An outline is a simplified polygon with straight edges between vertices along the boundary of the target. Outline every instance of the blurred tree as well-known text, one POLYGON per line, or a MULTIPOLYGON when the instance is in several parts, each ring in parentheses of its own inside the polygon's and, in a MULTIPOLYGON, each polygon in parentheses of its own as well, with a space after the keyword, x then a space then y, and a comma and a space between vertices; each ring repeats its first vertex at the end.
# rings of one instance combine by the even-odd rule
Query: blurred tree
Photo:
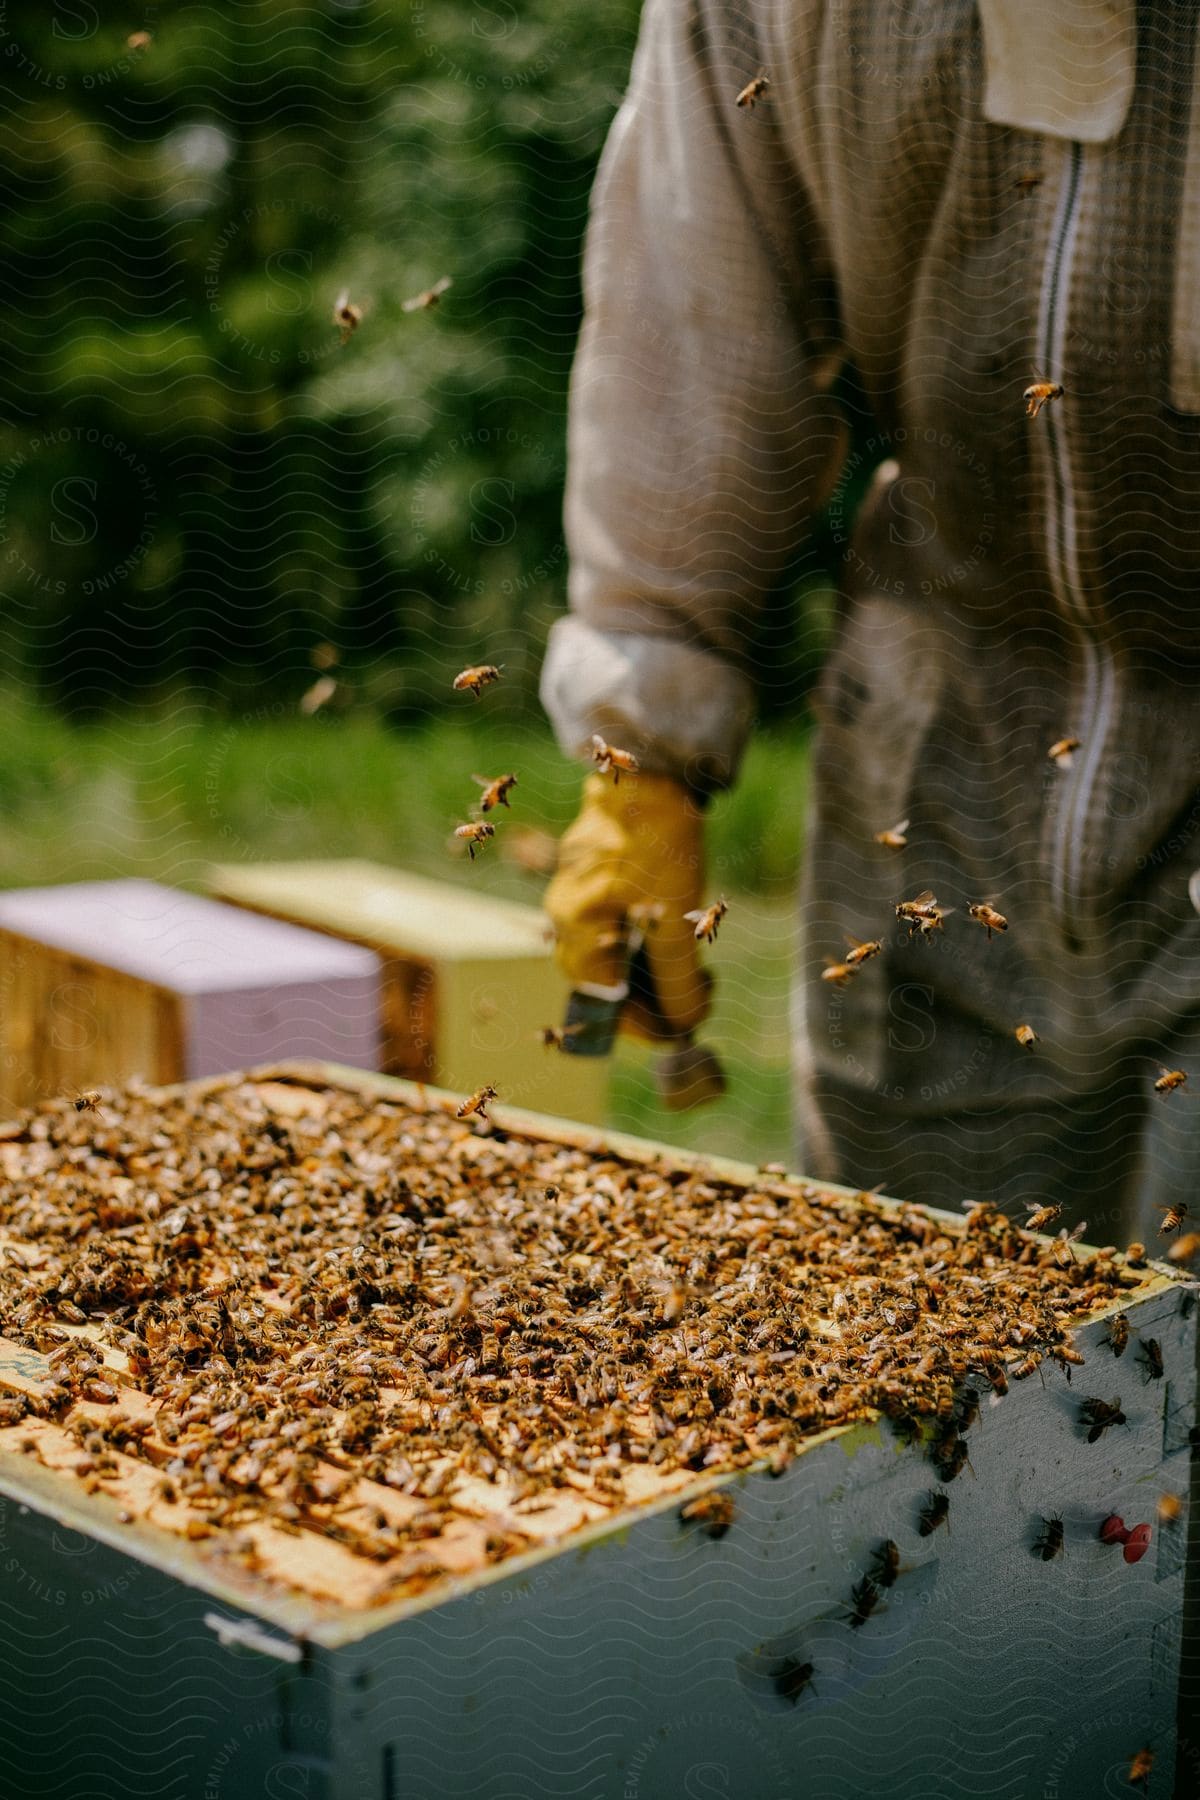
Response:
MULTIPOLYGON (((564 597, 565 559, 559 519, 566 382, 579 318, 579 252, 594 164, 625 83, 640 0, 466 0, 217 0, 186 6, 161 0, 1 0, 0 58, 9 86, 0 135, 0 524, 0 675, 32 680, 75 709, 194 683, 228 705, 299 692, 317 642, 334 642, 360 691, 392 716, 412 716, 448 701, 448 674, 481 653, 507 666, 496 709, 528 706, 547 624, 564 597), (453 283, 436 305, 406 311, 403 303, 445 276, 453 283), (332 316, 343 292, 363 315, 345 335, 332 316)), ((806 673, 816 657, 809 607, 792 605, 772 623, 772 665, 806 673)))

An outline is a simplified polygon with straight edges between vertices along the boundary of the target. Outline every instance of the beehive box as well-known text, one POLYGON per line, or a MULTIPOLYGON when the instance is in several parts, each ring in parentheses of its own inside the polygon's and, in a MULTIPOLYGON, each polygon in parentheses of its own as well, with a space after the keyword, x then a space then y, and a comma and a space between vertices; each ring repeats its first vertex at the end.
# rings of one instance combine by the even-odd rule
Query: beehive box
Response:
MULTIPOLYGON (((968 1223, 499 1109, 490 1129, 429 1090, 327 1068, 301 1066, 114 1103, 111 1126, 49 1108, 0 1139, 0 1304, 11 1338, 0 1350, 0 1381, 35 1410, 0 1427, 0 1734, 11 1791, 236 1799, 377 1800, 526 1796, 859 1800, 874 1795, 1116 1795, 1133 1754, 1154 1747, 1150 1796, 1171 1793, 1185 1557, 1183 1531, 1156 1518, 1161 1493, 1187 1494, 1197 1343, 1191 1291, 1158 1270, 1050 1248, 978 1213, 968 1223), (1150 1552, 1134 1565, 1096 1535, 1108 1514, 1152 1525, 1150 1552), (1082 1356, 1018 1377, 1031 1345, 1007 1341, 1036 1315, 1048 1346, 1082 1356), (311 1463, 289 1462, 278 1418, 321 1428, 311 1463), (1124 1417, 1089 1440, 1084 1401, 1121 1395, 1124 1417), (1059 1518, 1064 1550, 1045 1561, 1036 1548, 1059 1518), (1131 1335, 1119 1361, 1111 1344, 1118 1311, 1131 1335), (939 1491, 948 1517, 922 1533, 939 1491)), ((1192 1727, 1180 1742, 1187 1777, 1200 1765, 1192 1727)))
POLYGON ((562 1025, 568 986, 554 964, 545 916, 536 909, 366 861, 342 860, 272 864, 219 865, 209 872, 212 892, 238 905, 332 933, 375 950, 383 962, 382 1072, 468 1093, 503 1071, 505 1096, 512 1104, 592 1124, 604 1117, 608 1075, 607 1059, 564 1056, 540 1042, 542 1028, 562 1025))
POLYGON ((0 893, 0 1102, 5 1114, 51 1096, 137 1078, 164 1084, 289 1055, 326 1057, 372 1070, 378 1063, 379 961, 363 948, 333 942, 321 934, 247 915, 242 910, 143 880, 118 880, 0 893))

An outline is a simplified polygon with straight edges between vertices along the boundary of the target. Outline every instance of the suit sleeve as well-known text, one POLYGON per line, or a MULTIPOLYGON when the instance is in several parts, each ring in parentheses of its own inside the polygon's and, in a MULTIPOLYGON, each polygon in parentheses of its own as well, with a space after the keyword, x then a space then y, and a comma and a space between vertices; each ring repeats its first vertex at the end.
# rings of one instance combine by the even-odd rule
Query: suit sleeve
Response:
POLYGON ((638 752, 644 766, 706 792, 732 782, 754 713, 753 648, 757 615, 793 559, 842 440, 827 389, 838 360, 834 288, 812 207, 780 137, 777 87, 750 109, 736 107, 737 92, 763 67, 769 53, 748 7, 725 0, 648 0, 629 90, 611 130, 594 191, 584 270, 585 319, 571 382, 565 524, 570 559, 569 614, 552 628, 541 694, 564 750, 584 755, 593 731, 638 752))

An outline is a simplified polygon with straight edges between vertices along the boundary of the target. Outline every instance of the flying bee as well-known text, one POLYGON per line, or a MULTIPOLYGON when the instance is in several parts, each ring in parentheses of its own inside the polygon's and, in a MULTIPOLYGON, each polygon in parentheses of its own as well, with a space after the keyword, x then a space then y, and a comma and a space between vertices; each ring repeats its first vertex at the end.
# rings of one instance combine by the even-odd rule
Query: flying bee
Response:
POLYGON ((951 1430, 933 1446, 931 1458, 939 1480, 947 1485, 955 1479, 969 1460, 967 1440, 951 1430))
POLYGON ((1040 1232, 1048 1224, 1060 1217, 1062 1209, 1060 1204, 1039 1205, 1031 1202, 1028 1207, 1029 1216, 1026 1222, 1025 1229, 1032 1232, 1040 1232))
POLYGON ((489 1118, 487 1106, 498 1097, 496 1088, 491 1085, 485 1085, 460 1104, 456 1110, 456 1118, 463 1119, 475 1115, 485 1120, 489 1118))
POLYGON ((1141 1342, 1142 1366, 1145 1371, 1144 1381, 1161 1380, 1165 1371, 1161 1346, 1158 1340, 1147 1338, 1141 1342))
POLYGON ((895 903, 895 911, 897 919, 908 926, 910 938, 917 931, 927 938, 934 930, 941 930, 943 919, 955 909, 940 907, 932 890, 925 890, 912 900, 895 903))
POLYGON ((856 967, 848 962, 828 962, 821 975, 822 980, 838 987, 844 987, 853 977, 857 972, 856 967))
POLYGON ((948 1530, 949 1497, 940 1490, 930 1490, 927 1502, 921 1509, 918 1530, 922 1537, 928 1536, 944 1524, 948 1530))
POLYGON ((1014 189, 1027 195, 1031 194, 1036 188, 1042 184, 1044 177, 1040 172, 1029 172, 1018 176, 1012 183, 1014 189))
POLYGON ((1155 1762, 1155 1753, 1148 1747, 1143 1747, 1132 1758, 1127 1776, 1128 1783, 1132 1786, 1140 1785, 1148 1789, 1149 1779, 1155 1762))
POLYGON ((338 682, 330 675, 321 675, 302 696, 298 708, 304 716, 313 716, 332 699, 337 690, 338 682))
POLYGON ((1075 1260, 1071 1245, 1082 1236, 1087 1227, 1087 1221, 1081 1221, 1069 1231, 1064 1226, 1053 1241, 1053 1254, 1058 1267, 1069 1268, 1075 1260))
POLYGON ((848 948, 845 958, 845 963, 852 968, 856 968, 865 962, 882 953, 883 945, 882 940, 875 940, 860 942, 847 935, 848 948))
POLYGON ((1166 1526, 1174 1526, 1179 1523, 1183 1515, 1184 1505, 1180 1496, 1172 1493, 1163 1493, 1157 1503, 1157 1513, 1160 1523, 1166 1526))
POLYGON ((770 88, 770 81, 765 72, 761 72, 749 81, 736 97, 736 105, 740 108, 753 110, 757 102, 767 94, 770 88))
POLYGON ((1032 1548, 1034 1554, 1039 1555, 1043 1562, 1047 1562, 1062 1554, 1064 1550, 1064 1525, 1061 1515, 1055 1515, 1049 1518, 1043 1517, 1042 1522, 1045 1529, 1035 1542, 1032 1548))
POLYGON ((1178 1263, 1190 1261, 1200 1250, 1200 1233, 1191 1232, 1182 1236, 1171 1246, 1167 1252, 1168 1260, 1178 1263))
POLYGON ((88 1090, 78 1092, 73 1101, 74 1110, 78 1113, 90 1112, 103 1122, 107 1122, 100 1104, 103 1094, 98 1090, 88 1090))
POLYGON ((716 938, 721 922, 728 912, 728 904, 723 897, 711 906, 687 912, 683 916, 685 920, 694 923, 694 936, 697 941, 704 941, 711 944, 716 938))
POLYGON ((637 773, 640 768, 639 761, 632 752, 612 746, 606 742, 601 735, 595 732, 592 736, 592 757, 602 775, 612 772, 615 785, 619 783, 621 773, 637 773))
POLYGON ((1125 1254, 1126 1263, 1131 1267, 1140 1267, 1145 1265, 1147 1255, 1146 1246, 1139 1242, 1131 1242, 1127 1248, 1125 1254))
POLYGON ((126 39, 126 48, 131 51, 136 52, 147 49, 153 40, 150 32, 143 30, 132 32, 126 39))
POLYGON ((335 302, 332 315, 333 321, 339 328, 341 345, 344 347, 361 324, 365 312, 362 306, 351 301, 348 290, 343 290, 338 296, 335 302))
POLYGON ((1121 1409, 1121 1400, 1118 1395, 1110 1403, 1096 1398, 1085 1399, 1080 1405, 1079 1423, 1088 1427, 1088 1444, 1095 1444, 1107 1429, 1118 1424, 1123 1425, 1127 1424, 1126 1416, 1121 1409))
POLYGON ((1115 1358, 1119 1358, 1128 1346, 1130 1328, 1127 1315, 1120 1311, 1109 1320, 1107 1341, 1115 1358))
POLYGON ((1008 919, 988 903, 980 903, 968 904, 968 915, 985 929, 989 942, 994 932, 1005 932, 1008 928, 1008 919))
POLYGON ((553 1048, 561 1051, 565 1049, 566 1042, 577 1034, 583 1027, 579 1024, 561 1027, 549 1026, 540 1028, 536 1035, 545 1049, 553 1048))
POLYGON ((911 820, 906 818, 895 825, 874 834, 873 842, 892 850, 901 850, 907 846, 907 834, 911 820))
POLYGON ((1038 1035, 1032 1026, 1027 1023, 1021 1023, 1015 1029, 1013 1034, 1018 1044, 1024 1048, 1031 1049, 1040 1041, 1038 1035))
POLYGON ((1026 403, 1026 415, 1035 418, 1048 403, 1063 396, 1064 390, 1062 384, 1048 381, 1038 381, 1027 387, 1022 396, 1026 403))
POLYGON ((508 773, 490 780, 476 775, 472 777, 483 790, 479 803, 481 812, 486 814, 499 805, 509 808, 508 795, 518 782, 515 773, 508 773))
POLYGON ((452 277, 442 277, 431 286, 402 302, 402 311, 407 314, 422 310, 428 310, 437 306, 442 296, 452 285, 452 277))
POLYGON ((874 1553, 870 1575, 872 1581, 878 1588, 887 1589, 894 1585, 900 1571, 900 1552, 894 1541, 886 1540, 874 1553))
POLYGON ((1180 1202, 1167 1206, 1160 1206, 1156 1208, 1164 1214, 1163 1220, 1159 1228, 1160 1235, 1167 1234, 1173 1231, 1180 1231, 1184 1220, 1188 1215, 1188 1204, 1180 1202))
POLYGON ((1171 1070, 1160 1065, 1160 1074, 1153 1084, 1155 1092, 1165 1095, 1172 1092, 1186 1084, 1188 1077, 1185 1071, 1177 1069, 1171 1070))
POLYGON ((864 1577, 852 1590, 851 1598, 855 1606, 847 1621, 852 1629, 858 1629, 864 1624, 879 1603, 880 1595, 877 1587, 870 1577, 864 1577))
POLYGON ((1080 747, 1080 740, 1073 736, 1067 735, 1056 741, 1050 748, 1048 752, 1048 759, 1055 763, 1059 768, 1065 770, 1070 767, 1075 753, 1080 747))
POLYGON ((458 825, 455 829, 454 834, 455 839, 465 841, 471 861, 473 862, 477 853, 477 848, 481 846, 495 835, 495 826, 488 821, 477 821, 458 825))
POLYGON ((453 680, 452 687, 454 691, 470 691, 477 701, 482 689, 500 679, 503 666, 484 665, 466 667, 453 680))

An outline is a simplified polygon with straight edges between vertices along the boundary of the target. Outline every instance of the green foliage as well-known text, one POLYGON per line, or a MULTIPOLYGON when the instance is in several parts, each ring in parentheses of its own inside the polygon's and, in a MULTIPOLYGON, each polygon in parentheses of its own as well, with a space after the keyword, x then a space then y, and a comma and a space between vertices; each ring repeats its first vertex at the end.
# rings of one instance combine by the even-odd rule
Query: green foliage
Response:
MULTIPOLYGON (((529 711, 544 634, 566 590, 560 519, 565 391, 578 323, 580 246, 595 163, 627 76, 641 0, 469 0, 207 0, 186 7, 161 0, 6 0, 0 12, 0 61, 10 82, 0 141, 0 519, 0 675, 31 678, 77 710, 194 684, 233 709, 261 695, 295 698, 314 643, 334 640, 375 703, 398 720, 447 704, 447 674, 482 651, 506 664, 508 709, 529 711), (438 308, 404 313, 403 301, 446 274, 454 281, 438 308), (343 290, 365 312, 344 346, 331 313, 343 290)), ((784 598, 769 624, 770 698, 791 707, 819 652, 821 606, 784 598)))

